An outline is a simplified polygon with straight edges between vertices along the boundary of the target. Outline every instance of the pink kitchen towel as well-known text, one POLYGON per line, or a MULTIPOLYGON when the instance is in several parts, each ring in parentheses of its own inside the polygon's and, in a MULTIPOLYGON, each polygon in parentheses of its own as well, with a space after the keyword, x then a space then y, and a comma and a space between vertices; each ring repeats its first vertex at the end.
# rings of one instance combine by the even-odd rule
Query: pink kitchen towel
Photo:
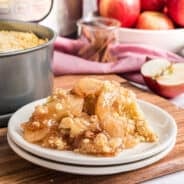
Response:
POLYGON ((164 58, 169 60, 172 62, 184 62, 184 58, 177 55, 171 52, 166 51, 161 49, 151 47, 151 46, 139 44, 117 44, 109 46, 112 53, 114 55, 118 58, 117 62, 102 63, 91 61, 78 57, 77 54, 78 51, 85 43, 80 40, 75 40, 59 37, 58 37, 55 43, 54 59, 52 67, 53 71, 56 76, 60 75, 69 74, 107 74, 114 73, 123 75, 126 78, 132 81, 140 83, 144 83, 144 82, 139 72, 142 65, 143 64, 150 59, 159 58, 164 58))

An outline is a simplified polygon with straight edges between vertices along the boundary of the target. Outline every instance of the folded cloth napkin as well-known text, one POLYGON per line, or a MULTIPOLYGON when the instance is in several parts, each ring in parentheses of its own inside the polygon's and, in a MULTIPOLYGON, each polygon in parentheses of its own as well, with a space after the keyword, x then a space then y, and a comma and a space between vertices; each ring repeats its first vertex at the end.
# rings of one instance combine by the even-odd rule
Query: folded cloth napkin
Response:
POLYGON ((140 83, 145 83, 140 74, 140 69, 143 64, 150 59, 159 58, 163 58, 167 59, 172 62, 184 62, 184 58, 177 55, 171 52, 156 48, 147 45, 137 44, 117 44, 109 46, 112 53, 114 55, 118 58, 118 62, 101 63, 87 60, 76 56, 79 50, 85 43, 80 40, 73 40, 65 38, 58 37, 55 42, 54 60, 52 65, 53 71, 55 75, 72 74, 100 74, 117 73, 132 81, 140 83))

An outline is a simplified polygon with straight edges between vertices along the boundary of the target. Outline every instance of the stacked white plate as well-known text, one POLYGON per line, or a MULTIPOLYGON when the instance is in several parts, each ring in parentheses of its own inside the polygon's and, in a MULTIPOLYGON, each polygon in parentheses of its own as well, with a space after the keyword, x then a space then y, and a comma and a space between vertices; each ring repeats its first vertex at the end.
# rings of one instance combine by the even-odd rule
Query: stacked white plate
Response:
POLYGON ((177 129, 175 121, 172 116, 162 109, 154 105, 144 101, 139 100, 138 102, 146 117, 149 123, 152 128, 158 135, 159 141, 155 143, 142 143, 137 146, 133 148, 124 150, 118 155, 114 157, 98 157, 80 154, 69 151, 61 151, 44 148, 34 144, 29 143, 23 139, 21 127, 21 123, 27 121, 31 115, 36 105, 41 104, 45 101, 44 99, 29 104, 23 107, 14 114, 11 118, 8 125, 8 141, 11 148, 21 157, 35 164, 48 168, 60 171, 71 173, 86 175, 105 175, 112 174, 134 170, 147 166, 154 163, 158 161, 167 155, 173 148, 175 144, 176 139, 177 129))

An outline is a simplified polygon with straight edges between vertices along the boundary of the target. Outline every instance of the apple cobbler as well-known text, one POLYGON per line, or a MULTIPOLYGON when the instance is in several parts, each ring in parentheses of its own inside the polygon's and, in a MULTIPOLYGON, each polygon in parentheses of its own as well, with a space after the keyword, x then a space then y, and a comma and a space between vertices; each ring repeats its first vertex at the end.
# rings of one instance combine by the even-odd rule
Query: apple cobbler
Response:
POLYGON ((76 152, 101 156, 111 156, 115 155, 124 149, 133 147, 141 142, 153 142, 157 140, 156 134, 152 131, 144 117, 143 113, 137 103, 135 94, 131 91, 123 87, 118 83, 114 81, 103 81, 91 78, 83 78, 77 82, 71 90, 57 89, 53 92, 52 96, 50 96, 45 104, 37 106, 34 111, 28 122, 22 124, 24 139, 31 143, 35 143, 44 147, 62 150, 71 150, 76 152))
POLYGON ((0 52, 18 51, 38 46, 47 42, 47 39, 41 39, 37 37, 34 33, 25 32, 11 31, 0 31, 0 52))

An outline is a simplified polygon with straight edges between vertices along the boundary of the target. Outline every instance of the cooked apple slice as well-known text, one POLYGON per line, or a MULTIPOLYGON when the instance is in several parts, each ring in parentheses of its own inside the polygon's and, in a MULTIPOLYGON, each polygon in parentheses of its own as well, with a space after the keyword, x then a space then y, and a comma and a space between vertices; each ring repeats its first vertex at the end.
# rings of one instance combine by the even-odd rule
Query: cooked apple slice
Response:
POLYGON ((166 60, 162 59, 153 59, 155 60, 151 60, 144 64, 143 65, 141 69, 141 74, 142 74, 146 84, 151 90, 158 94, 167 98, 172 98, 184 92, 184 63, 177 63, 173 64, 170 62, 166 60))

